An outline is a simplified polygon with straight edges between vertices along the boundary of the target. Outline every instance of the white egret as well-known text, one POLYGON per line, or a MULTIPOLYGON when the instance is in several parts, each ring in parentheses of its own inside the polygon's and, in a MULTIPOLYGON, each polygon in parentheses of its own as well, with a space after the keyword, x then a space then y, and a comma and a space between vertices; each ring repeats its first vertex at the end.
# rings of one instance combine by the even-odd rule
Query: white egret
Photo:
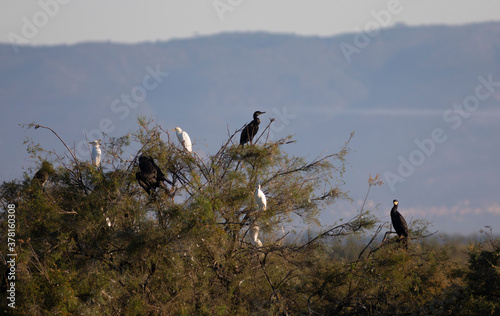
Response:
POLYGON ((240 136, 240 145, 243 145, 248 142, 252 143, 252 141, 254 137, 257 133, 259 128, 260 120, 258 116, 265 113, 266 112, 256 111, 253 115, 253 119, 251 122, 244 126, 240 136))
POLYGON ((258 247, 262 247, 263 245, 263 244, 258 237, 259 231, 259 227, 258 225, 254 225, 251 227, 252 237, 252 238, 255 243, 258 247))
POLYGON ((94 140, 94 141, 88 143, 91 144, 93 146, 91 154, 92 164, 98 167, 99 167, 101 162, 101 152, 100 145, 98 140, 94 140))
MULTIPOLYGON (((264 211, 267 209, 267 202, 266 197, 262 190, 260 185, 258 185, 256 190, 255 193, 255 197, 258 208, 264 211)), ((255 242, 258 247, 262 247, 263 245, 259 238, 258 239, 259 230, 259 226, 255 223, 251 228, 253 241, 255 242)))
POLYGON ((188 134, 179 127, 174 128, 176 129, 171 129, 176 132, 177 137, 179 141, 188 152, 192 152, 192 145, 191 140, 188 134))
POLYGON ((259 208, 265 211, 267 207, 267 202, 266 197, 262 190, 261 189, 261 185, 258 185, 256 190, 255 192, 255 196, 256 202, 259 208))

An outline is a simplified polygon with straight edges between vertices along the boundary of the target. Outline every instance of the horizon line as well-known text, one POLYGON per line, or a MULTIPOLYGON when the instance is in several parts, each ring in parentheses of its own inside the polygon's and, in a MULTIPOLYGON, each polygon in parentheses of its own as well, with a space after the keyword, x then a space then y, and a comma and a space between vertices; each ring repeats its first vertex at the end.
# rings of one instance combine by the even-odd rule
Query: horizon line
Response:
MULTIPOLYGON (((302 38, 311 38, 326 39, 358 34, 365 32, 349 31, 341 31, 337 33, 333 33, 328 35, 314 34, 306 34, 293 32, 262 30, 243 30, 219 31, 211 33, 202 33, 194 32, 189 36, 173 36, 169 38, 161 39, 148 39, 132 41, 128 41, 108 39, 87 39, 72 41, 64 41, 37 43, 16 43, 16 46, 23 47, 32 47, 37 48, 44 47, 67 46, 72 46, 90 44, 134 45, 165 43, 173 41, 193 40, 235 34, 242 34, 246 35, 265 34, 275 36, 286 36, 302 38)), ((476 22, 456 23, 431 23, 411 24, 404 22, 397 22, 389 26, 377 28, 381 31, 397 29, 410 29, 440 27, 462 27, 482 25, 493 24, 500 24, 500 19, 498 20, 492 20, 476 22)), ((0 39, 0 45, 14 45, 9 40, 0 39)))

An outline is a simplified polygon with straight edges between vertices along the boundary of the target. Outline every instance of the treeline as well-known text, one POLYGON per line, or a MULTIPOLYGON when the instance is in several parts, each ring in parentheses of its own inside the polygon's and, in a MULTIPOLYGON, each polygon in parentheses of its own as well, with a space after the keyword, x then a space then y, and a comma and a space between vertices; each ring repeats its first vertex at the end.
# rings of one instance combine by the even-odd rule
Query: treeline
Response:
MULTIPOLYGON (((349 199, 341 187, 349 139, 338 153, 318 157, 312 161, 288 155, 283 149, 294 141, 290 138, 269 142, 266 127, 256 145, 239 146, 231 134, 214 155, 202 158, 170 140, 167 129, 140 119, 138 132, 118 138, 106 138, 102 143, 101 167, 76 159, 69 148, 67 153, 47 152, 34 142, 28 142, 28 151, 50 175, 47 181, 27 173, 22 179, 1 183, 0 240, 7 241, 8 205, 16 204, 16 309, 8 308, 8 267, 3 260, 0 310, 21 315, 66 315, 70 314, 139 315, 398 315, 408 314, 491 315, 500 313, 500 243, 485 232, 483 242, 472 244, 460 259, 449 245, 432 243, 424 221, 410 223, 410 242, 407 250, 403 249, 388 226, 363 207, 354 218, 324 227, 318 224, 319 213, 340 199, 349 199), (142 155, 150 156, 173 185, 160 186, 148 194, 136 181, 138 158, 142 155), (259 183, 267 199, 267 210, 259 210, 253 193, 259 183), (250 236, 253 226, 258 226, 261 248, 250 236), (291 230, 291 223, 298 222, 312 230, 291 230), (51 166, 41 163, 50 159, 51 166), (128 154, 134 148, 134 156, 128 154)), ((379 178, 369 178, 367 191, 381 184, 379 178)), ((9 253, 6 242, 1 242, 0 249, 3 259, 9 253)))

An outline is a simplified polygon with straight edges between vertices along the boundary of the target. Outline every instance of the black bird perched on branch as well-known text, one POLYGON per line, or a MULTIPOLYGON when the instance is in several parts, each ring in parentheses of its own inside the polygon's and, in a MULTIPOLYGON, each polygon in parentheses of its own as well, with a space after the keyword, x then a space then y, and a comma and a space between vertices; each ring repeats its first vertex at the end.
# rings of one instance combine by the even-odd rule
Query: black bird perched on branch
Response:
POLYGON ((150 195, 152 189, 154 190, 160 186, 168 191, 166 186, 164 182, 166 182, 173 186, 173 183, 167 179, 159 167, 157 166, 152 157, 143 155, 139 157, 139 166, 140 172, 136 172, 136 178, 140 186, 150 195))
POLYGON ((48 180, 50 176, 52 176, 55 172, 53 168, 52 164, 47 161, 44 160, 40 168, 35 174, 32 181, 36 181, 43 188, 45 184, 48 180))
POLYGON ((265 113, 266 112, 256 111, 253 115, 253 121, 252 121, 243 127, 240 138, 240 145, 243 145, 248 142, 252 143, 252 141, 254 137, 257 133, 259 128, 260 120, 258 116, 265 113))
POLYGON ((391 210, 391 218, 392 224, 398 236, 398 240, 403 240, 403 244, 406 249, 407 246, 407 242, 409 234, 408 231, 408 227, 406 222, 402 215, 398 212, 398 202, 397 200, 393 200, 393 204, 394 204, 393 208, 391 210))

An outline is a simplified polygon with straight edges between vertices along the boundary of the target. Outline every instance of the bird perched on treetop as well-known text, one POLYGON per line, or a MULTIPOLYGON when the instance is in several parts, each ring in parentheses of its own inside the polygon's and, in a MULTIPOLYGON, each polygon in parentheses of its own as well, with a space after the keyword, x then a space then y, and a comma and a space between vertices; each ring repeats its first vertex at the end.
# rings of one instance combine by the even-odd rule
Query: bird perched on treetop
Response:
MULTIPOLYGON (((266 197, 262 190, 260 185, 258 185, 255 194, 256 203, 257 203, 259 210, 261 210, 265 211, 267 208, 267 202, 266 197)), ((258 247, 262 247, 263 245, 259 238, 258 239, 259 230, 259 226, 255 223, 251 228, 252 234, 252 238, 258 247)))
POLYGON ((260 120, 258 116, 265 113, 266 112, 256 111, 253 115, 253 119, 251 122, 244 126, 240 136, 240 145, 244 145, 248 142, 252 143, 254 137, 257 133, 259 128, 260 120))
POLYGON ((255 196, 256 202, 259 208, 265 211, 267 207, 267 202, 266 197, 262 190, 261 189, 261 185, 259 184, 255 192, 255 196))
POLYGON ((166 182, 173 186, 173 183, 167 179, 159 167, 157 166, 152 157, 143 155, 139 157, 139 168, 141 171, 136 173, 136 178, 140 186, 150 195, 152 189, 154 190, 158 187, 162 187, 167 190, 167 188, 164 182, 166 182))
POLYGON ((48 180, 50 176, 54 174, 55 172, 53 168, 52 164, 47 161, 44 160, 40 168, 35 174, 32 181, 37 181, 40 185, 42 188, 48 180))
POLYGON ((391 217, 392 224, 398 236, 398 240, 403 240, 404 246, 406 249, 407 245, 407 240, 409 235, 408 231, 408 227, 406 222, 402 215, 398 212, 398 200, 393 200, 393 206, 390 213, 391 217))
POLYGON ((176 129, 171 129, 176 132, 177 137, 179 141, 188 152, 192 152, 192 145, 191 140, 188 134, 179 127, 174 128, 176 129))
POLYGON ((100 145, 98 140, 93 140, 95 141, 89 142, 90 145, 91 143, 93 147, 91 153, 91 157, 93 165, 94 165, 97 167, 99 167, 101 162, 101 152, 100 145))

